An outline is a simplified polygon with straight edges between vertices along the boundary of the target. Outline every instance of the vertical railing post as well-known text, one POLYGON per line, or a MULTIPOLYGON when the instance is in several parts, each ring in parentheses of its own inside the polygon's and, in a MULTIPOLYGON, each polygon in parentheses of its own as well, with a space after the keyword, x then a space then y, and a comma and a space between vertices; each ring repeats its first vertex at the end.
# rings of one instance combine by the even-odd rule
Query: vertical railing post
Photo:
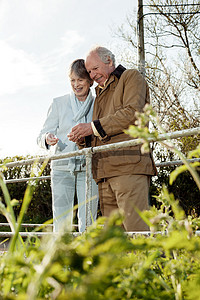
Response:
POLYGON ((89 152, 85 155, 86 159, 86 228, 92 224, 91 211, 91 201, 90 201, 92 197, 92 154, 93 153, 89 152))

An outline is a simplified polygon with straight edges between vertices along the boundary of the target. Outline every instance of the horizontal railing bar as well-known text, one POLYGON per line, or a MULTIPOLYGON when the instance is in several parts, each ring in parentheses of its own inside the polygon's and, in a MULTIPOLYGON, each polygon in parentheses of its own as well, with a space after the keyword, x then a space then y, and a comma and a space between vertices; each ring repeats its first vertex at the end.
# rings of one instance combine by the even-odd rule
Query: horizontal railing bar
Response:
MULTIPOLYGON (((23 237, 34 236, 40 236, 38 237, 42 236, 52 234, 52 232, 19 232, 19 235, 23 237)), ((14 232, 0 232, 0 237, 12 237, 14 234, 14 232)))
MULTIPOLYGON (((54 225, 52 224, 32 224, 24 223, 20 225, 23 227, 41 227, 39 226, 47 227, 51 227, 54 225)), ((10 226, 10 224, 8 223, 0 223, 0 226, 10 226)))
MULTIPOLYGON (((17 165, 24 165, 31 164, 37 161, 42 162, 48 159, 49 161, 71 157, 82 155, 86 155, 86 154, 91 152, 93 153, 97 153, 102 151, 106 151, 114 149, 118 149, 123 147, 134 146, 141 144, 144 141, 141 139, 134 139, 132 140, 105 145, 96 147, 84 148, 84 149, 66 153, 58 155, 47 156, 41 157, 36 157, 32 159, 17 161, 19 162, 14 162, 6 163, 5 166, 8 167, 13 167, 17 165)), ((148 142, 152 142, 161 141, 169 139, 175 139, 180 137, 184 137, 194 135, 200 134, 200 127, 196 127, 198 128, 195 128, 179 131, 164 134, 160 134, 157 138, 147 138, 148 142)), ((5 165, 1 164, 0 167, 4 166, 5 165)))
MULTIPOLYGON (((20 236, 25 237, 32 236, 36 236, 41 237, 47 235, 56 235, 60 233, 48 232, 19 232, 20 236)), ((160 232, 143 231, 139 232, 138 231, 134 232, 124 232, 125 234, 129 236, 146 235, 151 236, 149 235, 166 234, 167 236, 167 231, 166 233, 162 232, 158 231, 160 232)), ((0 237, 11 237, 15 234, 12 232, 0 232, 0 237)), ((71 232, 72 235, 77 236, 81 235, 83 233, 79 232, 71 232)), ((195 231, 195 234, 199 236, 200 234, 200 230, 196 230, 198 231, 195 231)))
MULTIPOLYGON (((22 226, 20 227, 53 227, 53 224, 33 224, 24 223, 20 225, 22 226)), ((10 224, 8 223, 0 223, 0 226, 10 226, 10 224)), ((72 224, 73 227, 78 227, 78 225, 76 224, 72 224)))
MULTIPOLYGON (((30 236, 28 237, 34 236, 32 237, 36 236, 41 237, 47 235, 56 235, 59 233, 51 232, 36 232, 32 231, 34 232, 19 232, 19 235, 22 237, 26 237, 30 236)), ((0 237, 12 237, 14 234, 14 232, 0 232, 0 237)), ((70 232, 75 236, 77 236, 81 234, 80 232, 70 232)))
MULTIPOLYGON (((165 235, 163 234, 167 235, 169 233, 165 232, 158 231, 156 232, 146 231, 143 231, 139 232, 125 232, 128 236, 141 235, 149 235, 147 236, 161 234, 165 235)), ((200 235, 200 230, 196 230, 195 233, 196 235, 200 235)))
MULTIPOLYGON (((176 160, 178 161, 170 161, 157 163, 155 164, 157 168, 158 167, 162 167, 176 165, 183 165, 183 162, 180 160, 176 160)), ((191 163, 196 162, 200 162, 200 158, 195 158, 193 159, 188 159, 187 162, 191 163)))
POLYGON ((11 162, 4 164, 0 164, 0 168, 1 167, 5 166, 11 168, 9 167, 13 167, 21 165, 30 165, 36 162, 36 160, 39 164, 41 161, 41 163, 45 161, 47 159, 49 159, 50 162, 50 156, 48 157, 49 156, 45 156, 43 157, 37 157, 30 159, 22 160, 15 162, 11 162))
POLYGON ((33 177, 26 178, 10 179, 5 180, 6 183, 23 182, 25 182, 33 180, 50 180, 51 178, 50 174, 49 176, 33 177))
MULTIPOLYGON (((36 180, 50 180, 51 178, 50 174, 49 176, 33 177, 26 178, 10 179, 5 180, 6 183, 27 182, 27 181, 36 180)), ((171 161, 165 162, 155 163, 156 167, 163 167, 175 165, 183 165, 183 162, 180 160, 176 160, 178 161, 171 161)), ((188 159, 187 162, 191 163, 196 162, 200 162, 200 158, 195 158, 193 159, 188 159)))
MULTIPOLYGON (((169 139, 175 139, 180 137, 184 137, 194 135, 200 134, 200 127, 196 127, 198 128, 193 128, 191 129, 173 132, 171 133, 161 134, 156 138, 150 138, 146 139, 151 143, 152 142, 161 141, 169 139)), ((92 148, 92 152, 95 153, 108 150, 111 149, 116 149, 128 146, 135 146, 140 144, 143 143, 143 139, 135 139, 133 140, 126 141, 124 142, 120 142, 112 144, 105 145, 92 148)))

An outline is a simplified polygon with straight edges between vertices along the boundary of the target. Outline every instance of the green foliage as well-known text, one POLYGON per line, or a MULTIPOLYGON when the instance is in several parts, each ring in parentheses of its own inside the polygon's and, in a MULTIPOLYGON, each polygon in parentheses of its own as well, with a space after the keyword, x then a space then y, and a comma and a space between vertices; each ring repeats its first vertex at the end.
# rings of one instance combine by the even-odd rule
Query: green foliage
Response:
MULTIPOLYGON (((177 197, 180 201, 184 209, 187 213, 191 213, 192 210, 196 215, 200 215, 199 205, 199 201, 200 196, 199 192, 200 188, 200 181, 199 170, 200 162, 188 163, 187 159, 196 158, 200 158, 200 145, 194 150, 188 153, 187 157, 182 153, 178 149, 172 142, 167 134, 164 130, 161 125, 158 117, 151 107, 150 105, 146 105, 143 113, 137 113, 137 117, 136 126, 131 126, 125 132, 135 138, 139 138, 143 144, 141 148, 143 152, 149 151, 150 145, 149 147, 150 141, 155 140, 163 146, 167 148, 172 153, 176 154, 179 158, 184 164, 184 165, 172 170, 171 168, 160 169, 157 180, 154 180, 154 186, 151 187, 151 193, 155 194, 159 193, 162 186, 165 183, 169 188, 177 197), (159 131, 155 130, 151 133, 146 126, 150 121, 154 128, 158 128, 159 131), (158 133, 161 133, 163 137, 165 137, 166 141, 159 138, 158 133), (179 181, 175 183, 175 178, 177 181, 177 176, 179 181), (168 177, 170 178, 168 183, 168 177), (187 170, 189 172, 184 172, 187 170), (157 187, 157 192, 156 189, 156 185, 157 187)), ((153 200, 151 203, 155 203, 153 200)))
MULTIPOLYGON (((168 124, 170 131, 175 131, 182 130, 190 128, 194 128, 199 126, 199 119, 193 120, 192 118, 191 120, 186 118, 185 113, 182 108, 178 108, 174 116, 174 119, 169 120, 168 124)), ((200 135, 195 135, 197 136, 186 137, 182 137, 178 139, 177 144, 179 145, 181 152, 185 154, 186 155, 191 151, 197 148, 200 142, 200 135)))
POLYGON ((186 215, 191 215, 200 216, 200 195, 199 190, 191 175, 188 171, 180 174, 172 185, 169 184, 169 175, 176 167, 164 167, 158 169, 158 174, 154 180, 150 187, 151 205, 159 206, 155 198, 155 195, 159 195, 163 185, 166 185, 170 193, 173 193, 175 198, 179 201, 180 206, 184 209, 186 215))
MULTIPOLYGON (((151 233, 147 235, 136 234, 131 236, 124 232, 121 225, 124 218, 120 212, 113 213, 109 219, 100 218, 81 235, 73 235, 66 230, 54 235, 48 232, 40 239, 35 236, 28 238, 24 243, 19 236, 19 227, 24 215, 30 204, 36 186, 29 184, 24 196, 16 225, 14 212, 10 196, 1 175, 0 182, 4 195, 6 206, 1 202, 1 211, 10 222, 14 234, 11 240, 9 249, 0 258, 0 298, 4 299, 35 300, 43 299, 98 300, 156 299, 177 300, 187 299, 194 300, 200 299, 199 291, 200 287, 200 238, 195 231, 200 228, 200 218, 192 216, 186 216, 173 194, 169 192, 164 185, 156 198, 160 208, 153 207, 148 211, 138 212, 148 223, 151 233)), ((194 165, 190 169, 187 165, 187 170, 192 171, 192 175, 199 184, 194 165)), ((148 144, 148 131, 141 135, 144 142, 148 144)), ((179 173, 184 171, 183 167, 179 172, 174 172, 173 181, 179 177, 179 173)), ((199 156, 198 148, 194 155, 199 156)))
MULTIPOLYGON (((179 203, 184 210, 186 215, 191 215, 200 216, 200 200, 199 202, 200 196, 199 189, 194 181, 192 176, 188 170, 177 175, 176 180, 170 185, 169 178, 171 173, 173 173, 176 168, 175 166, 167 166, 165 167, 158 167, 158 174, 152 178, 152 182, 150 188, 150 201, 151 205, 159 206, 154 196, 159 195, 163 185, 165 185, 169 191, 169 192, 174 194, 175 199, 179 200, 179 203)), ((160 150, 159 153, 159 158, 154 151, 154 156, 157 156, 158 161, 161 162, 171 161, 175 159, 173 159, 173 155, 169 150, 166 154, 165 152, 160 150)), ((196 169, 200 177, 199 169, 197 167, 196 169)), ((188 154, 188 158, 191 158, 188 154)), ((192 157, 195 158, 196 156, 192 157)))
MULTIPOLYGON (((50 180, 42 180, 38 182, 33 192, 32 200, 28 209, 24 217, 24 223, 32 223, 34 224, 43 223, 51 218, 52 218, 52 208, 51 185, 50 180)), ((27 182, 18 182, 16 183, 8 183, 7 186, 9 193, 11 199, 17 199, 18 201, 17 205, 14 208, 14 213, 18 216, 22 203, 23 198, 27 187, 27 182)), ((5 179, 29 178, 31 173, 31 165, 24 165, 22 166, 17 166, 9 168, 4 167, 2 172, 5 179)), ((4 159, 4 161, 0 161, 0 163, 15 162, 22 160, 32 159, 29 156, 25 157, 14 156, 16 157, 4 159)), ((47 165, 43 172, 44 176, 50 175, 50 164, 47 165)), ((0 215, 0 222, 6 222, 5 217, 0 215)), ((38 163, 36 170, 39 171, 42 164, 38 163)), ((0 191, 0 198, 4 198, 1 189, 0 191)))
POLYGON ((41 241, 37 238, 27 240, 24 245, 18 246, 17 251, 4 253, 0 259, 0 296, 4 299, 68 299, 72 300, 81 299, 106 299, 110 300, 127 299, 199 299, 196 290, 200 288, 200 237, 195 235, 195 231, 200 223, 200 219, 186 218, 184 213, 167 190, 163 189, 159 199, 161 206, 159 210, 154 207, 144 214, 150 221, 152 234, 148 236, 137 235, 129 236, 125 233, 120 225, 123 218, 119 213, 113 214, 108 220, 101 218, 83 234, 76 237, 67 232, 63 232, 54 237, 46 235, 41 241), (158 229, 160 234, 154 234, 158 229))

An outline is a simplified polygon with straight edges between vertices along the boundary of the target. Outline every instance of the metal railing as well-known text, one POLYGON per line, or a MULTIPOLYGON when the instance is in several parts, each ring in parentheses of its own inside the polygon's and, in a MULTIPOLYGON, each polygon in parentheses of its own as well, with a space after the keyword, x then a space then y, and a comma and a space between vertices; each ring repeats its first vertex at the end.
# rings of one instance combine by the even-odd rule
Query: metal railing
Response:
MULTIPOLYGON (((124 147, 140 145, 144 141, 141 139, 134 139, 132 140, 99 146, 95 147, 85 148, 84 149, 62 154, 49 156, 37 157, 31 159, 23 160, 15 162, 10 162, 5 164, 6 167, 13 167, 21 165, 29 165, 35 163, 35 161, 39 162, 43 162, 47 159, 50 161, 55 160, 77 156, 84 155, 86 159, 86 226, 89 226, 91 221, 90 214, 90 201, 87 201, 89 198, 90 200, 92 196, 91 189, 91 182, 92 174, 91 170, 92 160, 92 155, 99 152, 122 148, 124 147)), ((194 128, 165 134, 161 134, 156 138, 148 138, 148 142, 156 142, 163 141, 169 139, 178 139, 176 138, 191 136, 200 134, 200 127, 194 128)), ((44 176, 40 177, 33 177, 29 178, 13 179, 5 180, 6 183, 19 182, 33 180, 38 179, 43 180, 50 179, 50 176, 44 176)), ((182 164, 182 161, 175 161, 173 162, 166 162, 156 163, 156 167, 161 167, 171 165, 178 165, 182 164)), ((200 158, 192 159, 188 162, 200 161, 200 158)), ((4 166, 1 163, 0 167, 4 166)))
MULTIPOLYGON (((49 175, 45 176, 31 177, 18 178, 14 179, 9 179, 5 180, 5 183, 14 183, 27 182, 33 180, 50 180, 51 178, 51 176, 49 175)), ((155 163, 156 167, 164 167, 176 165, 176 166, 183 165, 183 162, 180 160, 176 160, 174 161, 169 161, 165 162, 155 163)), ((195 158, 191 159, 187 159, 187 162, 191 163, 195 162, 199 162, 200 160, 200 158, 195 158)))

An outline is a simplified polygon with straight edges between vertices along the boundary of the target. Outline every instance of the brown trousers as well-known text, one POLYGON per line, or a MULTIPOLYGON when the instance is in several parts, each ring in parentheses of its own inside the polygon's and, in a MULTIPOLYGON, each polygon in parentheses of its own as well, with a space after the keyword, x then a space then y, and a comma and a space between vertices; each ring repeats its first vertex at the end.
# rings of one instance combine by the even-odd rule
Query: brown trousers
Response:
POLYGON ((123 223, 125 230, 129 232, 138 231, 148 231, 149 228, 144 221, 143 221, 133 207, 135 206, 141 211, 149 209, 148 199, 149 189, 149 176, 145 175, 123 175, 119 176, 108 178, 104 181, 98 184, 99 192, 100 204, 102 215, 108 217, 114 210, 118 209, 122 209, 125 215, 125 219, 123 223))

